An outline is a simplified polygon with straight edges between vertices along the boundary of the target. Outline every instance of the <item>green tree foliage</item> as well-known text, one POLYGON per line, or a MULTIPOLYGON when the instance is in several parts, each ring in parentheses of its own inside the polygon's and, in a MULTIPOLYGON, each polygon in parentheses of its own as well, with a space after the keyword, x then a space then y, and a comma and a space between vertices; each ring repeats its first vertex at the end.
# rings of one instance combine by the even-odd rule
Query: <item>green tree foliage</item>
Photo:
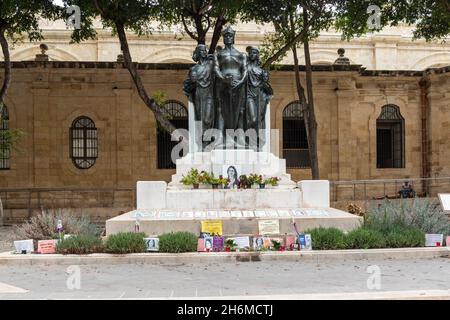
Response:
POLYGON ((173 27, 182 25, 183 34, 186 34, 198 44, 207 44, 207 33, 211 32, 212 34, 209 45, 209 53, 213 53, 215 50, 221 35, 222 30, 224 25, 229 24, 234 24, 245 0, 180 0, 176 1, 172 0, 166 0, 162 2, 159 18, 163 26, 173 27))
POLYGON ((429 41, 436 39, 444 39, 450 35, 450 0, 425 0, 421 1, 401 0, 344 0, 339 2, 335 9, 335 15, 336 27, 343 32, 343 37, 347 39, 363 35, 371 31, 378 31, 386 26, 396 26, 400 23, 405 23, 414 27, 414 38, 423 38, 429 41), (377 5, 380 9, 380 27, 374 30, 370 30, 367 22, 373 12, 367 12, 368 5, 377 5))

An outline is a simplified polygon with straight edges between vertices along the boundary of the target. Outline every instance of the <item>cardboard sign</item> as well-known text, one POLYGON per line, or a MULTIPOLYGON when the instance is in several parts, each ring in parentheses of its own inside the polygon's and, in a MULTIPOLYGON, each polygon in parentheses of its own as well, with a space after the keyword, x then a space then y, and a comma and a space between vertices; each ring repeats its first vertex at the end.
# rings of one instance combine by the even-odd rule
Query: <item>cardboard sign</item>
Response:
POLYGON ((147 251, 159 251, 159 238, 144 238, 147 247, 147 251))
POLYGON ((286 250, 290 250, 290 251, 294 250, 296 240, 295 236, 285 236, 284 243, 284 247, 285 245, 286 250))
POLYGON ((309 234, 300 234, 298 238, 299 246, 300 250, 312 250, 312 242, 311 235, 309 234))
POLYGON ((275 235, 280 234, 280 231, 279 220, 259 220, 258 222, 259 234, 264 235, 275 235))
POLYGON ((56 246, 57 240, 39 240, 38 243, 38 248, 37 252, 41 254, 52 254, 56 253, 56 246))
POLYGON ((230 238, 228 239, 233 239, 235 244, 236 244, 236 247, 242 249, 246 248, 250 248, 250 239, 247 235, 246 237, 238 237, 230 238))
POLYGON ((426 242, 425 245, 427 247, 439 247, 443 246, 443 242, 444 238, 443 239, 443 234, 426 234, 425 237, 426 242))
POLYGON ((34 245, 33 240, 23 240, 19 241, 14 241, 15 252, 21 254, 30 253, 34 251, 34 245))
POLYGON ((223 234, 223 230, 222 221, 220 220, 210 220, 206 221, 201 221, 201 232, 208 233, 212 235, 221 235, 223 234))
POLYGON ((216 252, 222 252, 224 249, 224 238, 219 236, 214 236, 213 239, 213 251, 216 252))
POLYGON ((438 194, 438 195, 442 209, 445 212, 450 212, 450 194, 438 194))

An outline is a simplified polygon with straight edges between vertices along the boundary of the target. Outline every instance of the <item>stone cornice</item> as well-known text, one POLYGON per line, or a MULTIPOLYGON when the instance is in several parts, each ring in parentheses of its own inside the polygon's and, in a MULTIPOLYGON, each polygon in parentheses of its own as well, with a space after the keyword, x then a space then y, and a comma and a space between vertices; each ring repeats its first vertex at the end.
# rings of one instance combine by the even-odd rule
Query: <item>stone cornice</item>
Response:
MULTIPOLYGON (((421 77, 425 74, 430 75, 450 73, 450 66, 439 68, 434 68, 423 71, 416 71, 380 70, 367 70, 360 65, 312 65, 313 72, 343 72, 358 73, 364 77, 421 77)), ((108 62, 86 61, 84 62, 70 61, 13 61, 11 66, 15 69, 32 69, 36 68, 49 69, 121 69, 126 70, 125 66, 121 63, 113 62, 108 62)), ((195 64, 186 63, 135 63, 138 70, 187 70, 195 64)), ((273 70, 285 72, 290 72, 294 71, 294 66, 285 64, 279 65, 273 70)), ((305 65, 299 66, 301 73, 306 71, 305 65)), ((0 62, 0 68, 3 68, 5 62, 0 62)))

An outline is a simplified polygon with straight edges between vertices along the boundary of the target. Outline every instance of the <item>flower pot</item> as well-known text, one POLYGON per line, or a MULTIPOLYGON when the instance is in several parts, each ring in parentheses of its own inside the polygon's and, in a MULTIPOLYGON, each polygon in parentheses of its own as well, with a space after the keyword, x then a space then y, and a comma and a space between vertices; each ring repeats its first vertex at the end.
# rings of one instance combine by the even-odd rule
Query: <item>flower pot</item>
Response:
POLYGON ((228 245, 225 249, 226 252, 231 252, 231 249, 228 245))
POLYGON ((265 189, 266 185, 263 183, 264 184, 259 184, 259 188, 261 189, 265 189))
POLYGON ((193 189, 199 189, 199 184, 193 184, 193 189))
POLYGON ((219 184, 212 184, 212 189, 218 189, 219 188, 219 184))

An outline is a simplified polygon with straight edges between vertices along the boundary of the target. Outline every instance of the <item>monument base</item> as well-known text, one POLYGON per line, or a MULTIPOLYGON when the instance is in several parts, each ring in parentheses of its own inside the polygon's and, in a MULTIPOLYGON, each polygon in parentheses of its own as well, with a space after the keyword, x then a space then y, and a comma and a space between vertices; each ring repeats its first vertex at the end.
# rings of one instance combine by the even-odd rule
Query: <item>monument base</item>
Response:
POLYGON ((324 227, 334 227, 345 231, 349 231, 360 226, 362 222, 362 218, 330 207, 329 190, 329 181, 300 181, 296 188, 286 188, 278 187, 271 189, 223 190, 204 189, 202 190, 182 189, 168 187, 166 182, 137 182, 137 209, 106 221, 106 228, 107 235, 123 232, 133 231, 136 221, 139 220, 140 230, 150 236, 179 231, 187 231, 200 234, 200 222, 204 220, 221 220, 223 225, 223 232, 225 236, 247 235, 259 235, 258 220, 279 220, 280 230, 280 235, 294 235, 294 230, 291 223, 296 222, 301 231, 313 228, 324 227))
MULTIPOLYGON (((133 232, 136 220, 136 215, 140 215, 140 232, 144 232, 147 236, 158 236, 165 233, 182 231, 189 232, 199 235, 201 231, 201 221, 210 220, 222 220, 223 236, 254 236, 259 234, 258 220, 279 220, 279 234, 270 236, 296 235, 292 223, 296 222, 300 232, 321 227, 332 227, 340 229, 344 231, 350 231, 360 226, 362 222, 362 218, 344 212, 336 209, 329 208, 327 209, 265 210, 259 210, 239 212, 249 216, 240 218, 234 217, 230 217, 222 211, 196 212, 182 212, 165 211, 137 210, 129 212, 109 220, 106 223, 106 234, 109 235, 121 232, 133 232), (257 214, 264 211, 268 216, 260 217, 256 217, 257 214), (188 216, 188 213, 193 213, 194 217, 188 216), (217 213, 217 217, 212 213, 217 213), (204 213, 204 217, 199 216, 204 213)), ((237 214, 237 212, 228 212, 231 214, 237 214)))

